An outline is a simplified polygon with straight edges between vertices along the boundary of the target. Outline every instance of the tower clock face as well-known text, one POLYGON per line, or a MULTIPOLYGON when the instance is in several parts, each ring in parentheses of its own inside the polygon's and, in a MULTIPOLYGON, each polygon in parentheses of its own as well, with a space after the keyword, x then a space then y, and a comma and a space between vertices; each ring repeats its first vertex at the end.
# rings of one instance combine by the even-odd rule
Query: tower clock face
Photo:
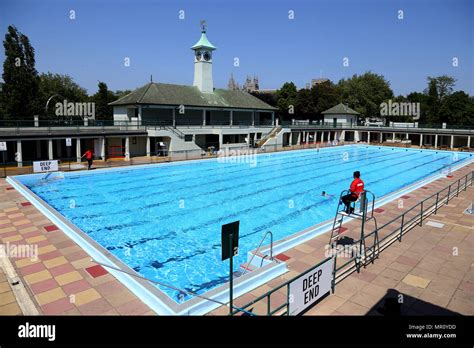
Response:
POLYGON ((202 52, 201 51, 197 51, 195 55, 196 59, 196 60, 200 61, 202 56, 202 52))
POLYGON ((209 61, 211 59, 211 55, 210 52, 206 51, 203 56, 205 61, 209 61))

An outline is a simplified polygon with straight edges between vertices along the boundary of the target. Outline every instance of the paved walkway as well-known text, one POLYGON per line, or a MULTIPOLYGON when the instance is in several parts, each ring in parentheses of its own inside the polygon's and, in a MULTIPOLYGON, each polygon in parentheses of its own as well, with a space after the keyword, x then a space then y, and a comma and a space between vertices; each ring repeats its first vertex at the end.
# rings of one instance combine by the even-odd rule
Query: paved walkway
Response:
MULTIPOLYGON (((29 245, 37 247, 38 257, 11 257, 10 260, 41 314, 73 314, 134 315, 153 314, 155 313, 102 267, 91 263, 89 256, 74 242, 46 218, 3 179, 0 180, 0 240, 2 244, 21 246, 29 245)), ((18 305, 12 296, 11 285, 7 282, 4 273, 0 270, 0 314, 20 314, 18 305)))

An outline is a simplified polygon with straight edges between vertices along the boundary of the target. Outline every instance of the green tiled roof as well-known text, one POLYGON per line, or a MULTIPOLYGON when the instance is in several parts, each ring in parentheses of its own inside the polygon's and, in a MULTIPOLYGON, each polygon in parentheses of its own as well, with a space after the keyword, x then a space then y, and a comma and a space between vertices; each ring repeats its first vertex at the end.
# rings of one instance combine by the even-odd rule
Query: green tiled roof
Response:
POLYGON ((255 97, 243 91, 237 90, 214 89, 214 93, 202 93, 196 86, 191 86, 157 83, 148 83, 148 84, 135 90, 129 94, 109 104, 113 106, 122 105, 148 104, 161 105, 172 105, 177 106, 181 105, 203 107, 231 108, 270 110, 273 111, 277 109, 255 97))
POLYGON ((215 50, 216 48, 215 46, 211 44, 207 38, 205 31, 203 31, 199 41, 193 46, 192 45, 191 49, 198 49, 202 47, 206 47, 212 50, 215 50))
POLYGON ((359 115, 359 113, 352 109, 347 106, 347 105, 341 103, 327 110, 322 112, 322 114, 330 114, 349 115, 359 115))

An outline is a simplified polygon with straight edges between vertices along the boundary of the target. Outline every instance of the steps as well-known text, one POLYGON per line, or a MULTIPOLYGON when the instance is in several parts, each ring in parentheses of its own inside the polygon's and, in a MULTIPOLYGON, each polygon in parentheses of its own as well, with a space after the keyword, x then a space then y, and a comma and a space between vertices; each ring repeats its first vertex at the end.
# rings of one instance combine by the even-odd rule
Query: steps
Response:
POLYGON ((262 147, 269 139, 273 138, 281 131, 282 127, 280 126, 276 126, 266 135, 260 139, 258 143, 255 145, 258 147, 262 147))

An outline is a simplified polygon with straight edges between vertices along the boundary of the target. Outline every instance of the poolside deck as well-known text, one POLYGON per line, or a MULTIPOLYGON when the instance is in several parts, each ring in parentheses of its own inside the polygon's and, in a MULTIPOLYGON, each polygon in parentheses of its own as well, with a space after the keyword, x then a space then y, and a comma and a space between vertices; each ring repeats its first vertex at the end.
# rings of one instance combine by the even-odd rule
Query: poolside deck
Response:
MULTIPOLYGON (((336 286, 336 293, 328 297, 306 314, 357 314, 376 313, 374 306, 392 289, 402 292, 407 300, 404 312, 426 314, 432 311, 442 309, 464 314, 474 314, 474 217, 461 214, 474 199, 474 187, 471 187, 426 221, 437 221, 445 225, 441 228, 430 226, 416 227, 406 235, 401 243, 397 242, 381 253, 380 258, 358 274, 354 273, 336 286), (453 255, 453 247, 458 248, 458 256, 453 255), (428 311, 426 303, 432 305, 428 311)), ((39 314, 75 315, 80 314, 119 315, 151 315, 155 313, 103 268, 90 262, 90 258, 82 249, 46 218, 4 180, 0 178, 0 242, 18 245, 38 245, 39 260, 24 258, 8 258, 21 283, 12 285, 16 280, 6 276, 6 270, 0 266, 0 315, 35 314, 33 309, 15 296, 22 288, 39 314)), ((305 270, 323 259, 329 235, 326 233, 276 256, 287 263, 291 271, 236 299, 235 305, 245 304, 305 270)), ((389 202, 377 210, 377 220, 381 224, 413 205, 474 169, 473 163, 453 173, 452 177, 439 179, 402 197, 403 208, 399 208, 399 200, 389 202)), ((358 222, 352 221, 344 225, 346 236, 357 238, 358 222)), ((272 297, 272 308, 276 307, 287 299, 282 293, 272 297)), ((262 301, 254 309, 254 313, 264 313, 267 305, 262 301)), ((228 308, 221 307, 209 314, 227 314, 228 308)))

